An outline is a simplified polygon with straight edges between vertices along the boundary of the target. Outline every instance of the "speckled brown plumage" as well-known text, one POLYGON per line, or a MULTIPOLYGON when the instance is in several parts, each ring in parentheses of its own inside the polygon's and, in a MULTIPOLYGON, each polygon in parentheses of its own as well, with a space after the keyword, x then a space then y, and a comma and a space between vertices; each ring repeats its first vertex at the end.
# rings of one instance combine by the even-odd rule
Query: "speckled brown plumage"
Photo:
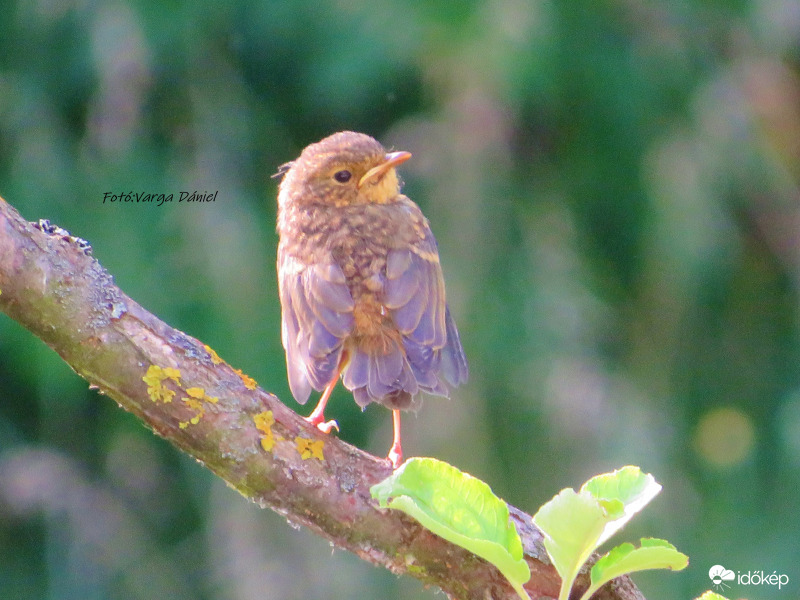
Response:
POLYGON ((395 442, 390 458, 396 463, 400 461, 399 410, 417 409, 421 392, 445 396, 449 394, 440 376, 455 387, 467 379, 467 365, 456 329, 446 305, 445 290, 436 244, 427 220, 415 203, 402 194, 395 167, 411 156, 402 152, 389 153, 369 135, 342 131, 306 148, 295 162, 286 164, 279 194, 278 231, 280 236, 278 266, 282 315, 282 333, 292 394, 303 404, 313 389, 324 392, 319 406, 308 419, 328 432, 333 422, 325 424, 322 415, 326 400, 340 375, 360 407, 376 401, 395 411, 395 442))

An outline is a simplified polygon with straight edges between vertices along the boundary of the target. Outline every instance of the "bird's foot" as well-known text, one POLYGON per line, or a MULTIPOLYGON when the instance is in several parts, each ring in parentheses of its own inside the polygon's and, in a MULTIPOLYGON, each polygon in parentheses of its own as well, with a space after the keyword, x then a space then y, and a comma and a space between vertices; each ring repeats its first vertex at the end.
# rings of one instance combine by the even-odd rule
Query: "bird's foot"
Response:
POLYGON ((338 433, 340 430, 337 421, 335 420, 324 421, 324 417, 322 415, 316 416, 312 414, 312 415, 304 419, 324 433, 329 434, 335 429, 338 433))
POLYGON ((331 420, 329 421, 320 423, 316 425, 319 430, 329 435, 334 428, 338 434, 340 430, 337 420, 331 420))
POLYGON ((403 457, 402 448, 399 446, 395 446, 393 445, 388 454, 387 459, 395 470, 401 465, 403 461, 403 457))

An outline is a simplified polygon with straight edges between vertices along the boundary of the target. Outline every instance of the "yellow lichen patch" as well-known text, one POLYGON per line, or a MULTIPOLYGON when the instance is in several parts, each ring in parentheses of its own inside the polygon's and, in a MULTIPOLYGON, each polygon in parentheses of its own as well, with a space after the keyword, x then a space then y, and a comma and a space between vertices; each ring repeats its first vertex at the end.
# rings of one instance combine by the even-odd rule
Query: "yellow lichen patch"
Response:
POLYGON ((254 415, 253 419, 256 426, 259 430, 266 433, 271 431, 271 425, 275 423, 273 412, 269 410, 258 414, 254 415))
POLYGON ((305 460, 311 458, 316 458, 320 460, 324 460, 323 450, 324 442, 323 440, 313 440, 302 437, 297 437, 296 439, 297 449, 302 459, 305 460))
POLYGON ((179 423, 179 428, 184 429, 191 424, 196 425, 205 413, 203 406, 201 401, 194 398, 183 397, 183 401, 190 408, 195 411, 195 415, 188 421, 183 421, 179 423))
POLYGON ((184 429, 191 424, 196 425, 205 414, 204 402, 209 402, 215 404, 218 402, 218 397, 214 397, 208 396, 203 388, 199 387, 186 388, 187 397, 181 399, 191 410, 195 411, 195 415, 188 421, 179 422, 179 428, 184 429))
POLYGON ((151 365, 142 380, 148 385, 147 392, 150 398, 155 402, 170 403, 174 397, 176 392, 162 385, 168 378, 180 386, 180 370, 170 367, 160 367, 156 365, 151 365))
POLYGON ((199 387, 186 388, 186 392, 189 397, 199 400, 216 404, 218 401, 218 397, 214 397, 208 396, 203 388, 199 387))
POLYGON ((261 444, 264 450, 271 453, 276 440, 271 428, 271 427, 275 422, 273 412, 268 410, 253 416, 253 418, 256 428, 260 431, 265 434, 261 439, 261 444))
POLYGON ((179 369, 170 367, 164 367, 162 370, 163 374, 168 378, 171 379, 179 386, 181 385, 180 380, 181 374, 179 369))
POLYGON ((255 390, 257 386, 257 382, 252 378, 245 374, 239 369, 233 369, 239 376, 242 380, 246 388, 251 390, 255 390))
POLYGON ((220 364, 223 362, 222 360, 218 355, 215 350, 213 350, 210 346, 206 345, 204 345, 204 347, 209 354, 212 362, 214 364, 220 364))

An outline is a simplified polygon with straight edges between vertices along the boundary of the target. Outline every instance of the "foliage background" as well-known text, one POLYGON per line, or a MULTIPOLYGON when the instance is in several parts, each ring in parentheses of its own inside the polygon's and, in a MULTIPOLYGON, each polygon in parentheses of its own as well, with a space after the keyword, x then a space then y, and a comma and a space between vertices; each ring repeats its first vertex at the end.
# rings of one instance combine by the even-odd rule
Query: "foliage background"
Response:
MULTIPOLYGON (((293 406, 284 372, 274 268, 276 169, 307 144, 342 128, 367 132, 415 157, 402 168, 407 193, 424 208, 439 241, 452 306, 471 365, 471 380, 448 401, 429 399, 418 418, 406 417, 407 453, 439 457, 488 481, 500 496, 531 512, 562 488, 627 463, 639 464, 665 485, 664 493, 624 534, 664 536, 692 557, 687 571, 637 576, 648 598, 691 598, 708 588, 710 566, 789 574, 782 598, 797 595, 800 551, 800 323, 800 9, 794 0, 484 1, 413 0, 210 2, 4 0, 0 22, 0 193, 32 221, 44 217, 86 239, 125 291, 169 323, 204 341, 293 406), (103 193, 195 191, 219 191, 214 204, 103 204, 103 193)), ((250 504, 79 380, 46 346, 0 315, 0 597, 28 599, 433 597, 418 584, 375 569, 250 504)), ((389 414, 375 407, 362 415, 340 387, 329 412, 341 423, 343 439, 384 454, 391 438, 389 414)), ((735 587, 730 595, 776 598, 776 589, 735 587)))

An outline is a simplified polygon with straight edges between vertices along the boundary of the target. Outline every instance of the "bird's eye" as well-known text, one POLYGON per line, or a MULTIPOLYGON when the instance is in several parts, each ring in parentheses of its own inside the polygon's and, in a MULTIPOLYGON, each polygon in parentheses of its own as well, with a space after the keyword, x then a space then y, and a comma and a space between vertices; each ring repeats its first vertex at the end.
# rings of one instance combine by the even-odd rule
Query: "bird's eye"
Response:
POLYGON ((342 183, 347 183, 351 179, 352 175, 350 171, 346 170, 340 170, 335 173, 333 177, 337 182, 342 183))

